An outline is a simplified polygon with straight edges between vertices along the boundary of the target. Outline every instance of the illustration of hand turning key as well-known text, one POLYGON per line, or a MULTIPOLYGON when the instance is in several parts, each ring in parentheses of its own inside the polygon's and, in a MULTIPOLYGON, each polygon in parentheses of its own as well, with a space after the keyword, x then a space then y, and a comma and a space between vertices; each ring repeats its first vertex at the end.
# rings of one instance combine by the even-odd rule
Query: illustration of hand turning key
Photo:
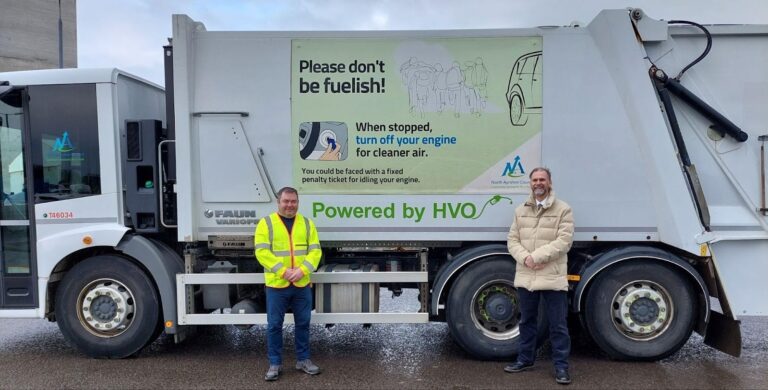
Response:
POLYGON ((329 144, 324 153, 320 156, 319 160, 330 161, 336 161, 341 160, 340 151, 341 153, 341 145, 336 142, 333 139, 329 139, 329 144))

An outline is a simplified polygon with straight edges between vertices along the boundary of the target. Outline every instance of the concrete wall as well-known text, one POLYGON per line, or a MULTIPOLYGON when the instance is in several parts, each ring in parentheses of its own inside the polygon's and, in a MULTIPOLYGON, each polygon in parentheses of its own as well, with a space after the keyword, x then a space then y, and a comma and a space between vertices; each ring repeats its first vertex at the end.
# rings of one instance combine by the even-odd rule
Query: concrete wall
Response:
MULTIPOLYGON (((58 34, 59 0, 0 0, 0 71, 11 71, 54 68, 59 68, 59 41, 58 34)), ((63 67, 68 68, 77 67, 76 7, 76 0, 61 0, 61 15, 63 27, 63 67)))

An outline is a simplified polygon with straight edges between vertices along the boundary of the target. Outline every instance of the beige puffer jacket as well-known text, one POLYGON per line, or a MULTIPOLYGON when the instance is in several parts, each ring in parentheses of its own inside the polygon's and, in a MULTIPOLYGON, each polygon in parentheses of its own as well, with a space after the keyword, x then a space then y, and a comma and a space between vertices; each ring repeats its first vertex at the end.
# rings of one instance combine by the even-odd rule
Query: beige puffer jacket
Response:
POLYGON ((573 242, 574 225, 572 211, 569 205, 555 197, 555 193, 551 191, 541 210, 537 208, 535 199, 532 194, 528 201, 515 209, 515 218, 508 234, 508 248, 510 253, 517 262, 516 274, 514 283, 516 287, 522 287, 530 291, 545 290, 567 290, 568 286, 567 277, 567 253, 573 242), (525 266, 525 258, 530 255, 536 264, 545 264, 544 268, 539 270, 533 270, 525 266))

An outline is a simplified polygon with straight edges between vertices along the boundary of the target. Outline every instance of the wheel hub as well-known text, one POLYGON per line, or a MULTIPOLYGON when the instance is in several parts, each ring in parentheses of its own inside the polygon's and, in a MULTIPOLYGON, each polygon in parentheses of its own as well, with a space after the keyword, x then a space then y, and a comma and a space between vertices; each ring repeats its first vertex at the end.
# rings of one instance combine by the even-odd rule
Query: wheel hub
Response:
POLYGON ((99 280, 91 283, 82 290, 78 302, 78 316, 82 325, 91 333, 100 337, 113 337, 123 333, 131 325, 135 310, 133 294, 122 284, 114 280, 99 280))
POLYGON ((497 293, 488 298, 485 305, 485 311, 491 320, 498 322, 505 322, 510 320, 514 314, 516 308, 510 297, 503 294, 499 294, 497 293))
POLYGON ((659 305, 651 299, 643 297, 643 298, 638 299, 632 303, 629 309, 630 318, 642 325, 650 325, 659 316, 659 305))
POLYGON ((472 319, 478 329, 482 331, 484 335, 490 338, 498 340, 508 340, 516 337, 519 333, 519 319, 520 315, 516 292, 510 281, 502 280, 495 280, 487 283, 477 290, 473 298, 471 311, 472 319))
POLYGON ((107 322, 112 320, 112 318, 116 317, 117 311, 117 305, 114 300, 110 296, 102 295, 93 300, 90 309, 91 315, 101 322, 107 322))
POLYGON ((649 281, 635 281, 624 286, 616 294, 613 301, 613 314, 617 328, 630 338, 641 339, 647 339, 655 337, 664 332, 670 323, 671 317, 671 301, 665 290, 657 284, 649 281))

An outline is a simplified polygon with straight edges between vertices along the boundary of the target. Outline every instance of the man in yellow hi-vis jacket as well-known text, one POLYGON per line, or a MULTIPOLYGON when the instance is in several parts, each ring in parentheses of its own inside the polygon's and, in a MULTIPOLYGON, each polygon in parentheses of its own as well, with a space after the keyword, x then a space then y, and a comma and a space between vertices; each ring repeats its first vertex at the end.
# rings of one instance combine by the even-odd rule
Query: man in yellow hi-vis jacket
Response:
POLYGON ((322 253, 316 228, 312 221, 298 213, 298 191, 288 186, 278 190, 278 211, 260 220, 256 228, 254 241, 256 258, 264 269, 266 289, 268 325, 268 349, 269 367, 264 380, 271 381, 277 380, 282 368, 282 329, 286 310, 291 307, 294 316, 295 326, 296 369, 314 375, 321 373, 321 369, 310 360, 309 329, 312 304, 312 296, 310 284, 310 274, 316 270, 322 257, 322 253))

